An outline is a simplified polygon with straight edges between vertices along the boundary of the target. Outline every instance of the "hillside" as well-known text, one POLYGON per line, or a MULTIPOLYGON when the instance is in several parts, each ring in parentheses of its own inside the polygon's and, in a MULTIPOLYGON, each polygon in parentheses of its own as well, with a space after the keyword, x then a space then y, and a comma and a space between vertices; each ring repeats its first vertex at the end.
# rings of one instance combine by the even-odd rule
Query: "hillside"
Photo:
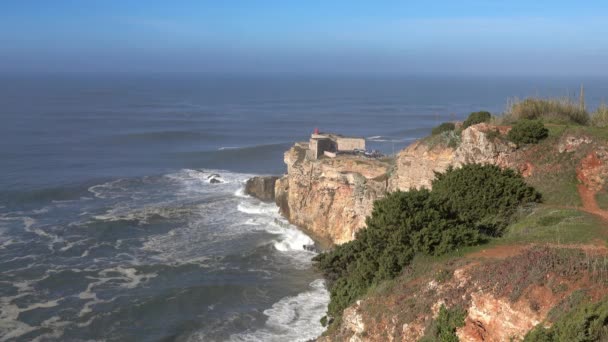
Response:
MULTIPOLYGON (((381 281, 373 280, 356 301, 349 299, 351 305, 335 316, 327 316, 328 329, 320 341, 457 341, 506 341, 517 340, 536 341, 567 341, 572 333, 580 334, 581 327, 597 330, 584 332, 596 336, 598 331, 608 338, 608 329, 597 317, 608 316, 604 306, 608 292, 608 269, 606 241, 608 234, 608 133, 606 129, 556 120, 543 120, 546 133, 537 142, 514 144, 510 132, 520 121, 500 123, 474 122, 462 129, 451 127, 414 143, 392 158, 376 159, 359 156, 342 156, 312 160, 305 158, 307 143, 299 143, 284 154, 289 173, 277 181, 275 188, 276 202, 283 215, 327 246, 346 244, 363 236, 358 232, 371 222, 365 219, 373 213, 375 202, 395 192, 432 187, 436 173, 471 164, 492 165, 517 171, 526 183, 542 195, 542 202, 522 205, 513 215, 500 237, 491 237, 474 246, 463 246, 435 256, 418 252, 396 277, 381 281), (596 315, 594 310, 605 310, 596 315)), ((330 288, 337 289, 330 278, 330 288)))
POLYGON ((395 173, 389 180, 391 190, 413 187, 430 186, 431 171, 443 171, 449 166, 472 162, 493 164, 520 171, 527 183, 535 187, 543 195, 543 203, 521 209, 502 237, 480 246, 464 248, 440 257, 418 256, 401 276, 372 288, 364 298, 345 310, 340 324, 332 324, 322 340, 416 341, 432 331, 442 307, 463 310, 463 325, 457 328, 456 333, 460 341, 498 341, 521 340, 537 324, 550 325, 569 316, 568 312, 586 303, 602 301, 608 290, 607 255, 608 214, 606 210, 607 140, 603 130, 589 127, 549 124, 549 137, 538 144, 515 148, 504 137, 509 128, 480 124, 462 131, 462 140, 454 149, 444 137, 429 137, 412 145, 397 156, 395 173), (500 132, 489 140, 487 132, 500 132))

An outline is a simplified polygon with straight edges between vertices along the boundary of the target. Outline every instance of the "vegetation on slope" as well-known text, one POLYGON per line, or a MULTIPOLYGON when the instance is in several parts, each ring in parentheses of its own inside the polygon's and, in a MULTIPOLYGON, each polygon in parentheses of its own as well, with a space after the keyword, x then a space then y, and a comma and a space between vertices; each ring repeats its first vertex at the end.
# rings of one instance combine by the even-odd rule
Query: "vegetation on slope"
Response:
POLYGON ((519 206, 526 203, 540 201, 540 194, 524 183, 520 175, 511 170, 501 170, 498 166, 469 164, 459 169, 448 169, 444 174, 438 174, 432 185, 433 191, 424 189, 393 193, 375 203, 371 216, 366 220, 367 228, 359 231, 355 240, 337 247, 332 251, 321 254, 315 258, 318 266, 324 273, 329 282, 331 299, 328 310, 329 317, 338 317, 345 308, 366 293, 370 287, 400 274, 403 268, 410 263, 416 254, 440 255, 464 246, 477 244, 495 236, 500 236, 519 206))
POLYGON ((601 104, 596 111, 592 113, 591 118, 591 125, 595 127, 598 127, 603 128, 608 127, 608 108, 605 104, 601 104))
POLYGON ((589 122, 589 115, 585 109, 583 100, 577 102, 567 97, 557 99, 527 98, 522 101, 515 100, 508 104, 507 112, 505 116, 508 122, 514 122, 518 120, 540 120, 547 122, 566 124, 572 124, 587 125, 589 122))
POLYGON ((443 304, 439 311, 438 316, 430 326, 426 329, 424 337, 419 342, 433 342, 437 341, 446 342, 457 342, 460 340, 456 334, 457 328, 464 326, 465 322, 466 312, 463 308, 457 308, 447 309, 443 304))
POLYGON ((440 134, 444 132, 454 131, 455 129, 455 124, 452 122, 445 122, 433 128, 431 134, 434 135, 440 134))
POLYGON ((544 125, 542 121, 536 120, 519 120, 514 124, 512 128, 507 135, 508 139, 518 145, 531 144, 535 144, 544 139, 548 137, 549 133, 548 129, 544 125))
POLYGON ((608 298, 596 303, 582 303, 559 319, 549 328, 547 328, 540 324, 526 335, 524 342, 565 342, 608 341, 608 298))
POLYGON ((474 112, 470 113, 467 119, 463 122, 462 129, 465 129, 473 125, 481 123, 488 122, 491 120, 491 113, 490 113, 486 111, 480 111, 478 112, 474 112))

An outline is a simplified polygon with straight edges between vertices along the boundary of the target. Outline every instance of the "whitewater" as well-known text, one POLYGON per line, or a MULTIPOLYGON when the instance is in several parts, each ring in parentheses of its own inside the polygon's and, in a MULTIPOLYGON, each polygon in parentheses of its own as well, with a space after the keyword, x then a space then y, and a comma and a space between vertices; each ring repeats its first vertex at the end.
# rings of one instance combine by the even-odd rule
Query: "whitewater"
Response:
POLYGON ((313 252, 303 247, 315 242, 280 216, 274 204, 261 202, 244 194, 244 182, 253 175, 219 170, 183 169, 169 174, 136 178, 121 178, 87 187, 87 195, 75 199, 55 201, 40 208, 0 213, 0 251, 2 270, 0 301, 0 341, 16 340, 83 339, 90 337, 114 340, 136 337, 141 340, 155 340, 167 333, 152 329, 134 335, 120 322, 131 309, 138 315, 147 315, 145 322, 162 324, 163 316, 174 314, 193 314, 190 327, 173 330, 175 335, 187 341, 307 341, 320 335, 324 331, 319 321, 326 311, 329 296, 323 280, 312 271, 313 252), (175 302, 192 303, 183 313, 175 302), (280 273, 288 274, 289 284, 282 284, 280 273), (232 303, 224 302, 221 297, 232 297, 232 303), (211 183, 211 177, 220 183, 211 183))

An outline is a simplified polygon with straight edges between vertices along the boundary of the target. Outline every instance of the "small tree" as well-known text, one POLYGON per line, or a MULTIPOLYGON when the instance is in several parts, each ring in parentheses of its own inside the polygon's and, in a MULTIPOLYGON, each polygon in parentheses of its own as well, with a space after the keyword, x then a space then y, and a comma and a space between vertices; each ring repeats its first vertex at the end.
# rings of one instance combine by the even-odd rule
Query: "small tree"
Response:
POLYGON ((490 113, 486 111, 480 111, 476 112, 472 112, 468 117, 463 123, 463 127, 461 128, 465 129, 473 125, 480 123, 489 122, 491 118, 491 113, 490 113))
POLYGON ((444 132, 450 131, 454 131, 455 129, 455 124, 451 122, 444 122, 432 129, 432 135, 437 135, 444 132))
POLYGON ((509 132, 507 136, 509 140, 519 145, 524 144, 534 144, 539 142, 539 141, 548 137, 548 130, 541 121, 537 120, 520 120, 514 124, 512 128, 509 132))

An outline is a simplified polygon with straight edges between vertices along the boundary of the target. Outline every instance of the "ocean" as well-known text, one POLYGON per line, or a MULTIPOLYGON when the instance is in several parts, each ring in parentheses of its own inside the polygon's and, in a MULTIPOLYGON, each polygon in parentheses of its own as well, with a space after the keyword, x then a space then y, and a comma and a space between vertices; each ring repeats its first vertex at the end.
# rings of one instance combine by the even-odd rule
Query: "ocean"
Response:
POLYGON ((302 247, 314 241, 280 216, 274 203, 263 203, 242 193, 245 180, 254 175, 284 173, 283 154, 295 141, 306 140, 314 128, 368 138, 368 147, 390 155, 430 132, 432 127, 443 121, 465 118, 470 111, 485 110, 500 114, 505 108, 507 99, 531 96, 575 96, 583 82, 588 106, 594 108, 608 96, 608 80, 569 77, 536 79, 511 77, 363 76, 158 74, 74 74, 14 75, 0 75, 0 341, 309 341, 324 332, 319 320, 325 312, 330 297, 321 276, 311 265, 315 253, 302 247))

